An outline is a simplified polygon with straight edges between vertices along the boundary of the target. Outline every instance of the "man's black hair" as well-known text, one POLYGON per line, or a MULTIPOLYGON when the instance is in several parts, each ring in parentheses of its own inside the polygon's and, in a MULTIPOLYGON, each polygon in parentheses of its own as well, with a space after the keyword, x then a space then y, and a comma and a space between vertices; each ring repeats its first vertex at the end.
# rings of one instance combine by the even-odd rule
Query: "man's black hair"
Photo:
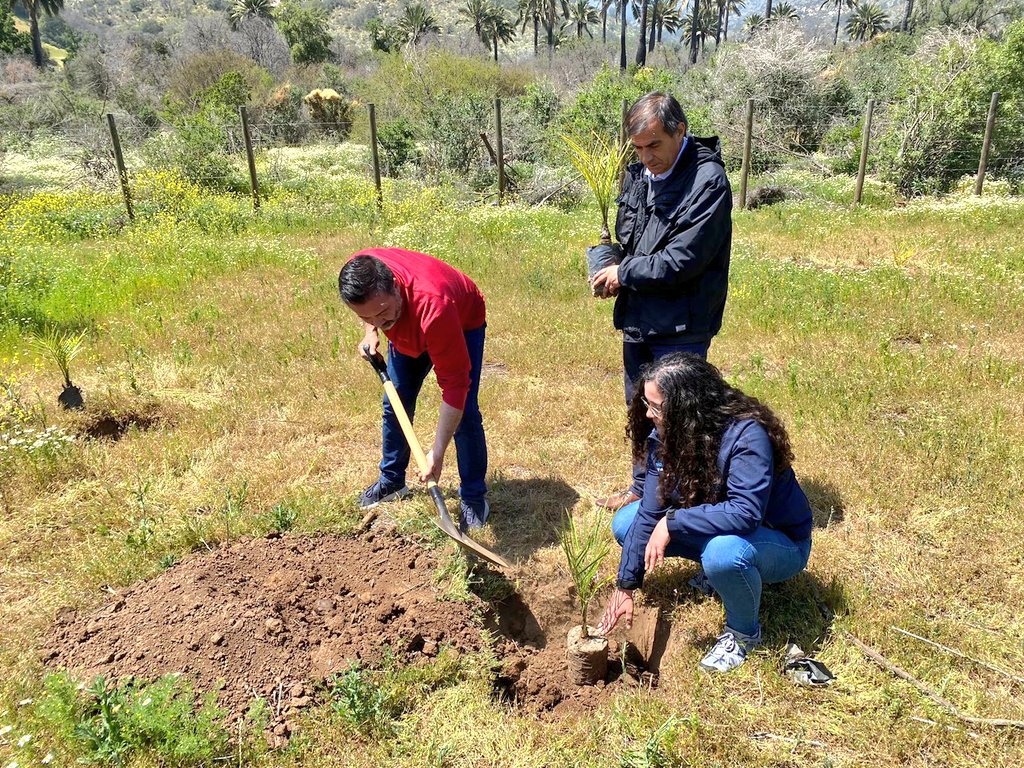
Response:
POLYGON ((364 254, 350 260, 341 269, 338 282, 341 298, 348 304, 361 304, 378 294, 390 294, 394 292, 395 280, 393 272, 383 261, 373 256, 364 254))
POLYGON ((687 118, 680 104, 673 96, 660 92, 650 92, 634 103, 627 113, 626 124, 629 136, 634 136, 649 128, 651 123, 655 120, 659 121, 667 133, 671 135, 676 134, 681 126, 685 128, 689 125, 687 118))

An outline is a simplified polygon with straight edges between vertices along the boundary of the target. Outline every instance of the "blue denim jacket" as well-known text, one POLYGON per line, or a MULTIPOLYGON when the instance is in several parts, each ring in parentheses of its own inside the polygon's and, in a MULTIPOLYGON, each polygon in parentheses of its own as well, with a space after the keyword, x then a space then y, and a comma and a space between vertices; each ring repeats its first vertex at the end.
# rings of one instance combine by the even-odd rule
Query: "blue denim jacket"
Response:
POLYGON ((763 526, 779 530, 796 542, 804 541, 811 536, 812 515, 809 503, 791 468, 779 474, 775 474, 771 442, 766 430, 754 420, 747 419, 731 423, 724 433, 718 457, 718 466, 722 479, 717 502, 682 508, 674 495, 664 505, 659 501, 658 484, 662 467, 655 457, 661 440, 654 431, 648 440, 648 455, 643 497, 637 515, 624 543, 617 584, 624 590, 642 586, 644 571, 644 550, 659 519, 668 515, 668 530, 673 541, 687 537, 712 537, 731 534, 743 536, 763 526))

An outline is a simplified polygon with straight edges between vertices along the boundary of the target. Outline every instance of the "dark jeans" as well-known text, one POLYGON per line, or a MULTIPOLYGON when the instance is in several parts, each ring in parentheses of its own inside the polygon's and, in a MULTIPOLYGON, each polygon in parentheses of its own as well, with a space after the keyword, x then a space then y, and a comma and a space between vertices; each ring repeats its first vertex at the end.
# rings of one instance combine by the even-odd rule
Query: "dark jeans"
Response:
MULTIPOLYGON (((486 326, 464 333, 470 360, 470 387, 461 421, 454 435, 458 468, 461 482, 460 497, 468 502, 481 501, 486 493, 487 450, 478 397, 486 326)), ((385 397, 383 407, 382 459, 380 465, 381 477, 389 487, 401 487, 405 482, 405 477, 410 458, 410 450, 394 411, 385 397)), ((388 349, 388 372, 411 421, 414 416, 418 394, 427 375, 433 366, 428 354, 412 357, 401 354, 389 342, 388 349)))
MULTIPOLYGON (((665 557, 683 557, 701 564, 712 586, 722 599, 727 627, 746 635, 757 635, 760 630, 759 610, 763 585, 787 580, 806 568, 811 548, 811 539, 796 543, 780 531, 761 526, 744 535, 728 534, 713 536, 690 535, 674 538, 666 548, 665 557)), ((616 540, 622 545, 639 510, 640 502, 622 508, 613 518, 612 529, 616 540)))
MULTIPOLYGON (((625 401, 628 409, 635 392, 635 383, 639 377, 643 366, 674 352, 689 352, 706 359, 710 341, 694 343, 682 343, 670 337, 664 339, 652 338, 637 342, 624 340, 623 345, 624 379, 625 401)), ((633 467, 633 480, 630 490, 637 496, 642 496, 647 462, 641 462, 633 467)))

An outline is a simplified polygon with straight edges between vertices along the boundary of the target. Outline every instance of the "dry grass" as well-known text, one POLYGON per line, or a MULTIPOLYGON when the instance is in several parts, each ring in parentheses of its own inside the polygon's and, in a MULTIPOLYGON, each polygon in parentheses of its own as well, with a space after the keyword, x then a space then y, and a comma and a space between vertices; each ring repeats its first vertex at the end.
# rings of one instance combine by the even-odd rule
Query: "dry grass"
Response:
MULTIPOLYGON (((987 208, 907 209, 844 214, 809 202, 737 216, 738 239, 726 325, 709 354, 742 388, 763 398, 785 416, 794 439, 798 472, 814 500, 819 525, 808 573, 765 594, 766 647, 736 674, 709 678, 695 664, 721 624, 720 604, 694 598, 685 587, 689 563, 651 580, 646 598, 670 612, 673 629, 659 690, 622 696, 607 709, 575 721, 539 722, 495 703, 485 682, 474 680, 435 692, 400 723, 395 739, 368 745, 337 726, 326 712, 312 714, 304 736, 289 751, 264 758, 267 765, 608 765, 649 737, 671 714, 681 718, 666 748, 671 764, 768 766, 1017 765, 1024 742, 1017 731, 964 727, 847 644, 841 631, 853 632, 972 715, 1023 719, 1021 685, 890 631, 897 625, 1024 675, 1024 571, 1020 506, 1024 494, 1021 276, 1024 203, 987 208), (782 648, 790 637, 818 655, 839 677, 829 690, 797 688, 780 674, 782 648), (837 614, 830 623, 817 608, 821 600, 837 614)), ((480 396, 491 449, 493 523, 480 538, 517 561, 513 578, 548 631, 559 633, 573 620, 556 533, 566 511, 589 511, 594 497, 618 488, 626 478, 619 338, 611 329, 610 304, 590 299, 583 283, 582 247, 593 222, 585 214, 485 210, 420 229, 276 235, 283 247, 316 253, 313 268, 259 263, 193 283, 185 294, 160 296, 106 320, 76 378, 90 399, 125 412, 154 401, 169 418, 150 429, 129 431, 120 441, 84 441, 61 459, 8 466, 0 514, 2 664, 10 673, 0 688, 0 725, 15 717, 16 701, 37 691, 41 669, 31 652, 59 606, 96 604, 105 585, 119 587, 159 571, 161 558, 266 527, 265 512, 281 499, 296 505, 300 529, 347 531, 358 520, 354 496, 375 477, 379 446, 379 383, 354 353, 360 330, 334 296, 333 281, 343 255, 376 241, 431 249, 474 275, 488 299, 487 368, 480 396), (245 481, 250 492, 242 515, 228 533, 215 514, 229 491, 245 481), (143 548, 129 539, 143 519, 152 521, 153 537, 143 548)), ((53 374, 20 363, 16 372, 24 399, 51 403, 56 394, 53 374)), ((431 510, 422 497, 390 510, 408 530, 421 529, 431 510)), ((418 433, 427 440, 439 397, 429 381, 419 408, 418 433)), ((455 484, 451 457, 444 484, 455 484)), ((244 247, 244 234, 223 247, 244 247)))

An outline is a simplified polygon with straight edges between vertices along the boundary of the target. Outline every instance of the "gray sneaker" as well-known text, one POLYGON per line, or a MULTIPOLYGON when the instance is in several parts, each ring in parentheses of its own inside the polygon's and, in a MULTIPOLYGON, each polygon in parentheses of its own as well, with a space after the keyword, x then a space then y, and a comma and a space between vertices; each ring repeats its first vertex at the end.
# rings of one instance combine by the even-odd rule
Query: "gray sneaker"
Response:
POLYGON ((470 528, 478 528, 483 527, 489 516, 490 509, 489 504, 484 498, 480 500, 471 502, 460 500, 460 530, 463 532, 470 528))
POLYGON ((736 668, 743 664, 748 653, 761 643, 761 634, 760 629, 756 635, 745 635, 726 627, 724 632, 718 637, 715 645, 700 662, 700 667, 708 671, 725 672, 736 668))
POLYGON ((382 503, 400 499, 410 495, 409 487, 403 485, 399 487, 395 486, 386 486, 382 480, 378 479, 379 480, 366 489, 361 495, 359 501, 360 508, 365 509, 371 509, 382 503))

